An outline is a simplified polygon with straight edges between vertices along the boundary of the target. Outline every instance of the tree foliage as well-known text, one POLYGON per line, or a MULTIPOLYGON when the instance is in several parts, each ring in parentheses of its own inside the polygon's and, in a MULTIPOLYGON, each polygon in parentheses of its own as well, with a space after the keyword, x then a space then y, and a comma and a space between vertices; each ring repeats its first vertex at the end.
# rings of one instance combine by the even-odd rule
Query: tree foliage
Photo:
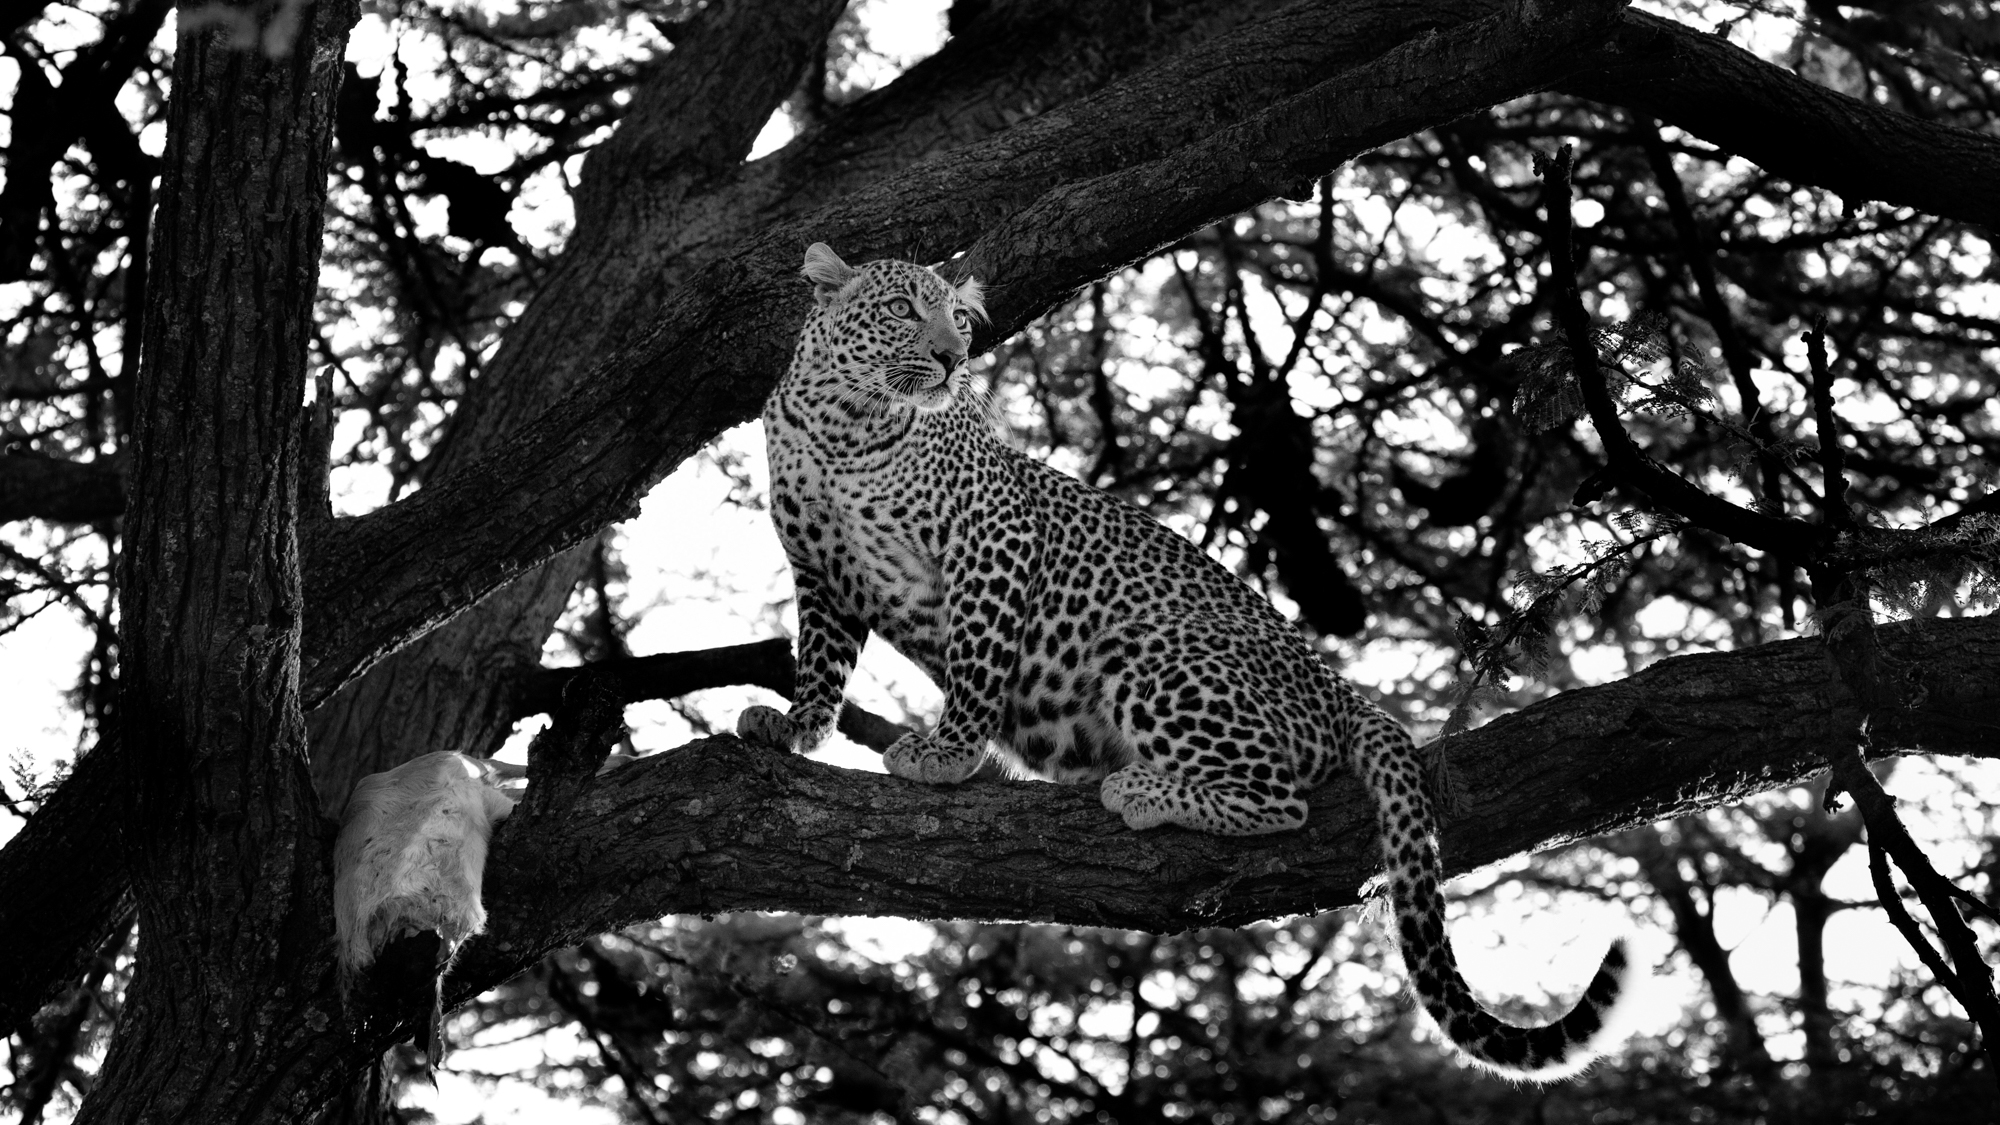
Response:
MULTIPOLYGON (((0 1007, 13 1034, 8 1101, 25 1115, 385 1119, 414 1069, 393 1051, 418 1014, 341 1004, 321 949, 330 828, 355 778, 431 750, 492 754, 524 718, 549 712, 523 808, 494 844, 490 934, 457 967, 461 1039, 566 1038, 526 1079, 641 1121, 1556 1119, 1976 1120, 1994 1091, 1994 731, 2000 292, 1996 45, 1978 6, 1676 5, 1671 19, 1609 5, 958 1, 926 58, 884 55, 876 5, 643 0, 499 6, 414 2, 182 8, 156 0, 90 0, 6 17, 13 87, 0 211, 0 578, 11 637, 75 621, 74 763, 17 765, 0 794, 22 827, 0 857, 0 1007), (1450 865, 1593 838, 1477 881, 1465 917, 1561 913, 1592 897, 1674 938, 1683 1016, 1572 1086, 1520 1091, 1456 1069, 1398 1002, 1394 959, 1353 905, 1375 864, 1363 803, 1343 781, 1288 844, 1117 835, 1091 794, 992 781, 944 794, 707 740, 590 779, 606 743, 664 738, 622 725, 627 704, 671 698, 689 735, 731 729, 740 684, 786 693, 791 669, 766 634, 634 651, 646 599, 733 598, 744 620, 779 620, 762 574, 663 585, 616 527, 677 466, 710 465, 735 503, 759 503, 746 422, 782 369, 804 300, 792 273, 808 241, 981 275, 994 316, 981 369, 1012 440, 1171 524, 1233 567, 1435 743, 1450 865), (1743 910, 1791 919, 1796 983, 1761 979, 1729 954, 1743 910), (1839 942, 1884 917, 1910 942, 1894 971, 1847 982, 1839 942), (908 957, 871 955, 865 929, 830 915, 937 917, 908 957)), ((849 709, 842 732, 878 750, 911 715, 849 709)))

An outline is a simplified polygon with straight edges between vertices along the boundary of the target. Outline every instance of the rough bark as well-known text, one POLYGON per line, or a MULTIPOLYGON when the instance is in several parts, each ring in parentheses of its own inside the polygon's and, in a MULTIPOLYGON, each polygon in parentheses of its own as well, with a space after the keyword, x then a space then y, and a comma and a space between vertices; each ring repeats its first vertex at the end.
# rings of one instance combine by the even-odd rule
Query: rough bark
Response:
POLYGON ((305 366, 321 244, 333 102, 354 5, 321 0, 284 57, 240 49, 218 28, 184 30, 177 45, 156 247, 167 267, 156 274, 135 386, 131 495, 120 566, 120 741, 111 753, 125 793, 124 850, 143 943, 108 1058, 78 1121, 295 1120, 329 1095, 284 1061, 326 1037, 322 999, 331 980, 328 850, 309 779, 299 685, 301 594, 296 526, 305 366))

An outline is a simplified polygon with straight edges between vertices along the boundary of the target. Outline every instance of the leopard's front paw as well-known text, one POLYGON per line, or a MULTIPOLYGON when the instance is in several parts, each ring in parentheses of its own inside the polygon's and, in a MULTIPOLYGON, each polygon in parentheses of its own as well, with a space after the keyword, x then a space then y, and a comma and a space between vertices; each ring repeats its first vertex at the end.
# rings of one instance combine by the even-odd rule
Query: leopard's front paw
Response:
POLYGON ((785 713, 764 705, 752 705, 740 713, 736 728, 737 734, 744 740, 773 749, 789 749, 791 729, 791 724, 785 713))
POLYGON ((808 753, 817 748, 831 730, 833 722, 807 708, 804 716, 796 712, 789 714, 765 705, 752 705, 740 713, 736 733, 747 742, 786 752, 808 753))
POLYGON ((912 733, 900 737, 883 755, 884 764, 889 773, 897 777, 934 784, 956 784, 964 781, 977 770, 983 755, 978 750, 947 747, 928 735, 912 733))
POLYGON ((1120 814, 1129 828, 1139 830, 1170 823, 1170 783, 1159 773, 1135 764, 1123 767, 1103 779, 1100 788, 1101 802, 1107 810, 1120 814))

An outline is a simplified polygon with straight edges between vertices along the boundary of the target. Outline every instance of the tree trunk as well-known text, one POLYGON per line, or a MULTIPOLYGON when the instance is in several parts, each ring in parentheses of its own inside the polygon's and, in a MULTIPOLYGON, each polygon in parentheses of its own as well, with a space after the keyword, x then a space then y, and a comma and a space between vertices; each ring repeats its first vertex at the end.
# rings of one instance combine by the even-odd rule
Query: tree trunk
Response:
POLYGON ((130 499, 120 570, 121 743, 112 751, 127 794, 124 848, 142 936, 137 968, 104 1070, 78 1121, 299 1120, 329 1094, 286 1062, 327 1050, 330 900, 327 839, 310 786, 298 675, 303 611, 296 524, 305 366, 321 244, 332 112, 353 4, 321 0, 291 42, 238 47, 227 28, 185 17, 176 55, 156 244, 159 256, 138 369, 130 499))

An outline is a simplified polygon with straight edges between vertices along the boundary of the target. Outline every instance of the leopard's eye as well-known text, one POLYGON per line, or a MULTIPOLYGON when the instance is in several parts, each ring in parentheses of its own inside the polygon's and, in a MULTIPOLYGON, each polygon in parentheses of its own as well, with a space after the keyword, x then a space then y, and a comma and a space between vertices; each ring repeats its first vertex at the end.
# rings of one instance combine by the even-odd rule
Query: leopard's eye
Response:
POLYGON ((960 333, 969 337, 972 332, 972 316, 969 310, 961 308, 953 310, 953 323, 960 333))
POLYGON ((898 296, 888 302, 887 308, 891 315, 905 319, 915 319, 917 315, 914 304, 907 298, 898 296))

